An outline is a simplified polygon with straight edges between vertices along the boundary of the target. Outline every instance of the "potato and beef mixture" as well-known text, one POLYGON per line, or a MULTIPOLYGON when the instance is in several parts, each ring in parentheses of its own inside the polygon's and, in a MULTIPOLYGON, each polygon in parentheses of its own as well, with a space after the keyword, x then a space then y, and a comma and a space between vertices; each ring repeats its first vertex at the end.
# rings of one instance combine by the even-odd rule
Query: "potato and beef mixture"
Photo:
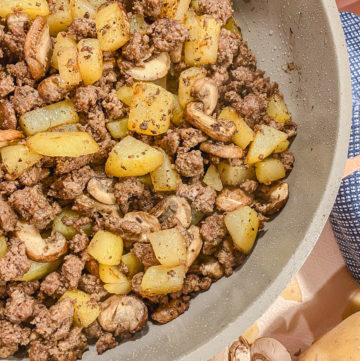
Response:
POLYGON ((257 69, 256 60, 234 19, 231 0, 1 0, 0 11, 0 359, 26 351, 31 361, 76 361, 93 342, 100 354, 129 338, 144 327, 149 319, 160 324, 170 322, 188 310, 191 297, 210 288, 211 284, 224 276, 230 276, 252 250, 259 231, 267 220, 285 205, 289 193, 288 184, 282 180, 293 168, 294 158, 288 147, 297 130, 277 85, 257 69))

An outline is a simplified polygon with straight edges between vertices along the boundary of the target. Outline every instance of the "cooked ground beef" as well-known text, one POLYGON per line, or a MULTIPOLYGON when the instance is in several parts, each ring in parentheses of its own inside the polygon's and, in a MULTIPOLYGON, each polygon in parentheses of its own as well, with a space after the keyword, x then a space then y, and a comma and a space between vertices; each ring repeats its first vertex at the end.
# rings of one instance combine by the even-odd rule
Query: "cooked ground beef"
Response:
POLYGON ((84 38, 96 38, 96 31, 95 20, 93 19, 88 18, 84 17, 85 18, 78 18, 74 19, 74 20, 70 26, 67 31, 67 35, 79 41, 84 38))
POLYGON ((27 85, 25 85, 20 87, 16 87, 14 94, 10 99, 14 107, 17 114, 20 115, 30 111, 36 107, 42 106, 43 102, 37 90, 27 85))
POLYGON ((150 17, 155 17, 159 15, 160 15, 162 4, 161 0, 136 0, 134 3, 133 7, 135 12, 141 15, 144 15, 150 17))
POLYGON ((206 218, 201 226, 200 231, 201 236, 204 242, 202 252, 206 255, 211 255, 216 251, 217 247, 220 243, 227 233, 227 230, 225 224, 223 215, 214 214, 206 218))
POLYGON ((141 34, 139 31, 135 31, 131 37, 129 41, 122 49, 122 55, 128 60, 134 62, 138 66, 142 64, 145 59, 149 58, 152 54, 152 48, 150 44, 150 40, 149 36, 145 34, 141 34))
POLYGON ((182 176, 187 177, 194 177, 203 174, 204 170, 204 164, 201 152, 198 150, 194 150, 189 152, 179 152, 176 159, 175 163, 176 169, 182 176))
POLYGON ((189 302, 188 300, 186 301, 182 299, 176 299, 178 300, 173 300, 168 303, 167 305, 163 305, 157 308, 157 310, 151 314, 151 318, 158 323, 163 324, 165 324, 173 320, 178 317, 182 314, 189 309, 189 302))
POLYGON ((15 114, 15 110, 11 102, 4 100, 0 102, 0 129, 6 130, 7 129, 16 129, 17 123, 16 115, 15 114))
POLYGON ((2 230, 6 232, 9 232, 14 231, 16 223, 17 223, 17 217, 15 213, 9 205, 9 204, 4 201, 0 199, 0 230, 2 230))
POLYGON ((151 244, 152 243, 135 242, 133 247, 131 251, 136 257, 144 266, 145 267, 149 267, 153 266, 158 265, 160 264, 156 257, 151 244))
POLYGON ((114 188, 115 192, 114 192, 117 202, 120 206, 123 213, 127 213, 129 209, 130 201, 135 198, 139 198, 143 195, 145 188, 144 184, 140 182, 137 178, 123 178, 125 179, 120 179, 118 183, 116 183, 114 188))
POLYGON ((224 25, 232 15, 233 13, 232 5, 230 0, 199 0, 199 11, 204 14, 208 14, 213 16, 217 19, 224 25))
POLYGON ((62 266, 61 273, 64 278, 68 281, 69 285, 70 288, 75 289, 77 288, 81 277, 82 271, 85 265, 83 261, 79 258, 77 256, 73 255, 70 254, 64 258, 64 262, 62 266))

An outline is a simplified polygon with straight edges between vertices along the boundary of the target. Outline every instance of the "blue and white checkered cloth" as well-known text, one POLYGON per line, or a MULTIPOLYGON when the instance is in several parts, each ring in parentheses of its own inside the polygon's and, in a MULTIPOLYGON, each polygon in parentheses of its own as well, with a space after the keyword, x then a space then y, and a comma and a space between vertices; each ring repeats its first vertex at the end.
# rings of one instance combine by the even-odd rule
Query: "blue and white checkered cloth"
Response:
MULTIPOLYGON (((349 269, 357 281, 360 282, 360 170, 355 172, 343 179, 330 219, 335 236, 346 263, 349 269)), ((343 28, 345 34, 350 61, 352 85, 352 98, 353 102, 352 109, 352 125, 350 141, 348 153, 348 158, 352 158, 360 155, 360 18, 354 14, 348 13, 341 13, 341 17, 343 28)))

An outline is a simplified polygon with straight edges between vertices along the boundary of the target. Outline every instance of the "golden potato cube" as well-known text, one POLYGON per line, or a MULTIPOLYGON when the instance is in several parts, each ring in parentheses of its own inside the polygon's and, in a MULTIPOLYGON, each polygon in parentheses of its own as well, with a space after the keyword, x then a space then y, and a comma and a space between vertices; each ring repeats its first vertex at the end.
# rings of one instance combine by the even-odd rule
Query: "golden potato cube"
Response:
POLYGON ((46 132, 44 133, 38 133, 32 136, 27 139, 27 146, 33 151, 42 155, 53 157, 79 157, 83 155, 92 154, 96 153, 99 149, 98 145, 94 140, 89 133, 85 132, 46 132))
POLYGON ((214 165, 210 165, 203 179, 203 182, 207 185, 211 187, 217 191, 221 191, 223 189, 223 185, 221 180, 220 175, 218 171, 214 165))
POLYGON ((27 14, 34 19, 36 16, 46 16, 50 13, 48 4, 46 0, 1 0, 0 7, 0 17, 4 17, 15 12, 22 12, 27 14))
POLYGON ((0 258, 4 257, 6 255, 7 251, 7 242, 5 237, 4 236, 0 236, 0 258))
POLYGON ((106 284, 104 285, 104 289, 111 294, 125 295, 131 292, 131 284, 130 280, 126 279, 127 280, 121 283, 106 284))
POLYGON ((242 41, 242 33, 240 28, 236 22, 237 21, 233 18, 235 17, 231 17, 227 22, 224 27, 226 29, 239 36, 239 37, 242 41))
POLYGON ((146 34, 148 25, 145 20, 143 15, 137 14, 133 14, 129 20, 130 26, 130 34, 135 34, 133 33, 138 32, 142 34, 146 34))
POLYGON ((121 283, 125 280, 127 280, 127 279, 126 275, 121 272, 118 265, 111 265, 113 266, 103 264, 99 264, 99 276, 101 280, 105 283, 121 283))
POLYGON ((143 271, 143 265, 136 257, 133 253, 130 252, 122 256, 122 263, 127 267, 128 271, 128 277, 132 277, 136 274, 143 271))
POLYGON ((244 119, 241 118, 237 113, 234 108, 230 107, 226 107, 220 113, 218 118, 221 119, 229 120, 234 122, 237 130, 232 139, 233 143, 239 146, 244 150, 254 138, 254 133, 252 129, 248 126, 244 119))
POLYGON ((221 180, 224 185, 233 186, 238 186, 247 180, 255 180, 255 171, 253 167, 244 165, 234 166, 230 165, 227 161, 221 161, 218 166, 218 171, 220 175, 221 180))
POLYGON ((207 72, 205 68, 196 67, 192 67, 181 72, 179 79, 178 99, 180 106, 184 109, 186 105, 195 100, 191 95, 191 90, 193 86, 197 80, 205 78, 207 74, 207 72))
POLYGON ((274 153, 281 153, 287 150, 290 144, 291 143, 287 140, 286 140, 281 143, 275 148, 274 153))
POLYGON ((192 11, 188 11, 185 17, 185 24, 189 31, 190 35, 190 40, 186 42, 184 47, 185 63, 190 66, 195 66, 212 64, 216 63, 219 44, 219 40, 221 27, 221 23, 213 17, 209 15, 196 16, 192 11))
POLYGON ((175 166, 171 162, 171 160, 164 150, 160 148, 157 149, 162 153, 163 157, 163 162, 161 166, 152 172, 150 174, 151 178, 155 191, 176 191, 178 183, 180 179, 179 175, 175 169, 175 166))
POLYGON ((117 96, 122 102, 128 106, 130 106, 132 102, 132 99, 134 92, 136 82, 133 86, 125 86, 127 85, 120 87, 117 91, 117 96))
POLYGON ((111 135, 114 139, 117 139, 125 137, 128 133, 128 118, 125 118, 121 119, 106 123, 106 126, 111 135))
POLYGON ((249 254, 253 247, 255 242, 258 230, 259 224, 259 220, 256 212, 251 208, 247 206, 244 206, 226 214, 225 219, 225 224, 233 240, 235 247, 242 251, 245 254, 249 254))
MULTIPOLYGON (((78 60, 78 54, 76 42, 66 41, 61 40, 61 44, 58 46, 58 50, 56 54, 60 78, 59 85, 65 89, 79 84, 82 80, 79 67, 78 60)), ((64 38, 61 32, 60 35, 59 40, 64 38)))
POLYGON ((137 83, 134 92, 131 103, 129 116, 128 129, 137 133, 155 136, 167 132, 170 126, 170 122, 174 105, 174 96, 169 92, 157 85, 150 83, 137 83))
POLYGON ((110 154, 106 163, 105 169, 107 174, 118 177, 141 176, 153 171, 162 165, 163 161, 162 153, 158 150, 130 136, 126 136, 114 147, 110 154))
POLYGON ((161 265, 159 266, 153 266, 148 268, 145 273, 142 280, 141 286, 143 294, 150 296, 155 295, 159 295, 177 292, 181 290, 183 286, 185 275, 185 266, 183 265, 178 266, 174 267, 166 267, 161 265))
POLYGON ((34 152, 24 145, 12 145, 0 149, 0 152, 3 164, 10 175, 15 178, 19 176, 23 173, 29 168, 39 161, 42 157, 41 155, 34 152))
POLYGON ((55 45, 54 43, 53 55, 52 53, 51 63, 52 67, 53 67, 58 70, 59 69, 57 53, 63 48, 76 46, 76 41, 73 39, 67 36, 68 35, 64 32, 59 32, 57 35, 55 45))
POLYGON ((73 319, 75 326, 83 328, 87 327, 96 320, 100 312, 100 308, 98 304, 93 300, 92 300, 90 295, 82 291, 78 290, 67 290, 60 299, 68 298, 74 302, 74 315, 73 319))
POLYGON ((187 248, 185 240, 181 233, 175 228, 171 229, 168 229, 152 233, 149 235, 149 239, 153 248, 156 257, 160 263, 164 266, 170 267, 174 267, 186 263, 187 248))
POLYGON ((96 9, 89 1, 85 0, 70 0, 70 4, 71 12, 73 19, 80 18, 95 18, 96 10, 96 9))
POLYGON ((33 110, 22 115, 19 120, 19 124, 22 129, 26 135, 32 135, 37 133, 46 131, 50 129, 61 125, 78 123, 79 119, 77 112, 75 111, 74 104, 70 100, 67 100, 56 103, 40 108, 33 110))
POLYGON ((97 9, 102 5, 108 1, 109 0, 88 0, 89 3, 96 9, 97 9))
POLYGON ((275 150, 278 145, 287 139, 287 134, 271 127, 265 125, 261 125, 259 131, 257 131, 254 139, 250 146, 246 160, 249 165, 252 165, 268 157, 275 150))
POLYGON ((179 97, 176 95, 174 95, 174 107, 171 119, 171 122, 175 125, 179 127, 183 122, 184 120, 184 110, 180 105, 179 101, 179 97))
POLYGON ((138 180, 148 187, 152 187, 152 182, 150 174, 145 174, 147 175, 139 176, 137 178, 138 180))
POLYGON ((291 119, 291 114, 290 114, 286 105, 282 97, 278 95, 273 95, 270 99, 269 104, 268 102, 267 114, 272 117, 278 122, 280 123, 284 123, 288 120, 291 119))
POLYGON ((88 247, 87 252, 101 264, 112 266, 120 264, 123 251, 123 242, 122 238, 118 235, 114 234, 110 232, 102 231, 98 231, 94 236, 91 241, 88 247))
POLYGON ((103 5, 98 9, 95 18, 96 28, 98 37, 100 44, 101 50, 106 51, 114 51, 118 49, 124 45, 129 40, 130 36, 130 25, 126 14, 120 2, 110 2, 103 5))
POLYGON ((49 31, 52 36, 56 36, 60 31, 66 31, 71 24, 73 20, 69 0, 56 0, 53 5, 52 12, 47 18, 47 22, 49 26, 49 31))
POLYGON ((270 183, 283 178, 286 176, 286 171, 284 166, 282 162, 278 159, 268 158, 261 162, 255 164, 256 172, 256 176, 259 182, 265 184, 270 184, 270 183))
POLYGON ((62 262, 62 258, 52 262, 46 263, 41 263, 33 261, 30 267, 30 269, 20 278, 16 280, 18 281, 33 281, 38 280, 43 278, 50 273, 53 272, 58 269, 58 268, 62 262))
POLYGON ((102 76, 103 68, 103 57, 99 41, 96 39, 81 39, 77 45, 78 51, 78 61, 81 77, 85 85, 90 85, 94 83, 99 80, 102 76))
POLYGON ((184 19, 185 15, 189 8, 191 0, 162 0, 162 8, 161 12, 160 17, 169 17, 167 18, 178 20, 182 22, 184 19))

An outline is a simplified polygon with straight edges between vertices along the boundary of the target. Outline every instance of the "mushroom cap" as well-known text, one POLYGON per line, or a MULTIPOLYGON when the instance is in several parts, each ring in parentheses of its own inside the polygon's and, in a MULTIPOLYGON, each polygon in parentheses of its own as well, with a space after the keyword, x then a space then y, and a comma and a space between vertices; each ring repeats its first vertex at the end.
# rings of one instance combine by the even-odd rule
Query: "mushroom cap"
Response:
POLYGON ((251 361, 291 361, 291 357, 290 354, 284 346, 278 341, 276 339, 263 337, 265 338, 258 338, 251 347, 251 361))
POLYGON ((101 179, 97 178, 93 178, 88 182, 87 189, 88 191, 91 195, 93 197, 98 201, 103 204, 112 205, 116 204, 116 199, 113 190, 113 180, 108 178, 101 179))
POLYGON ((187 269, 189 269, 196 259, 200 253, 203 243, 202 238, 201 240, 200 232, 199 228, 196 226, 191 226, 188 231, 187 231, 191 238, 191 240, 187 250, 187 254, 186 265, 187 269))
POLYGON ((271 215, 281 210, 285 205, 288 199, 289 195, 289 185, 285 182, 279 181, 274 184, 270 186, 263 185, 259 187, 255 195, 260 198, 261 201, 256 201, 255 206, 257 211, 265 215, 271 215))
POLYGON ((250 345, 248 343, 245 338, 239 337, 239 339, 234 342, 233 343, 230 347, 228 357, 228 361, 251 361, 250 345))
POLYGON ((205 77, 206 78, 199 79, 195 82, 191 90, 191 95, 193 96, 202 102, 204 106, 204 114, 211 115, 214 111, 216 107, 218 102, 219 96, 218 88, 216 83, 213 79, 205 77))
POLYGON ((242 148, 238 146, 234 145, 216 144, 209 142, 205 142, 200 145, 200 149, 205 152, 221 158, 233 159, 236 158, 243 158, 244 154, 244 152, 242 148))
POLYGON ((141 229, 141 233, 131 234, 126 234, 122 235, 125 240, 145 242, 149 242, 148 235, 151 233, 159 231, 161 229, 161 225, 156 217, 148 213, 138 211, 140 212, 129 212, 123 217, 122 221, 135 223, 141 229))
POLYGON ((245 206, 250 206, 254 199, 241 189, 239 188, 232 189, 224 188, 221 192, 216 199, 216 204, 217 208, 221 211, 230 212, 235 210, 240 207, 245 206))

